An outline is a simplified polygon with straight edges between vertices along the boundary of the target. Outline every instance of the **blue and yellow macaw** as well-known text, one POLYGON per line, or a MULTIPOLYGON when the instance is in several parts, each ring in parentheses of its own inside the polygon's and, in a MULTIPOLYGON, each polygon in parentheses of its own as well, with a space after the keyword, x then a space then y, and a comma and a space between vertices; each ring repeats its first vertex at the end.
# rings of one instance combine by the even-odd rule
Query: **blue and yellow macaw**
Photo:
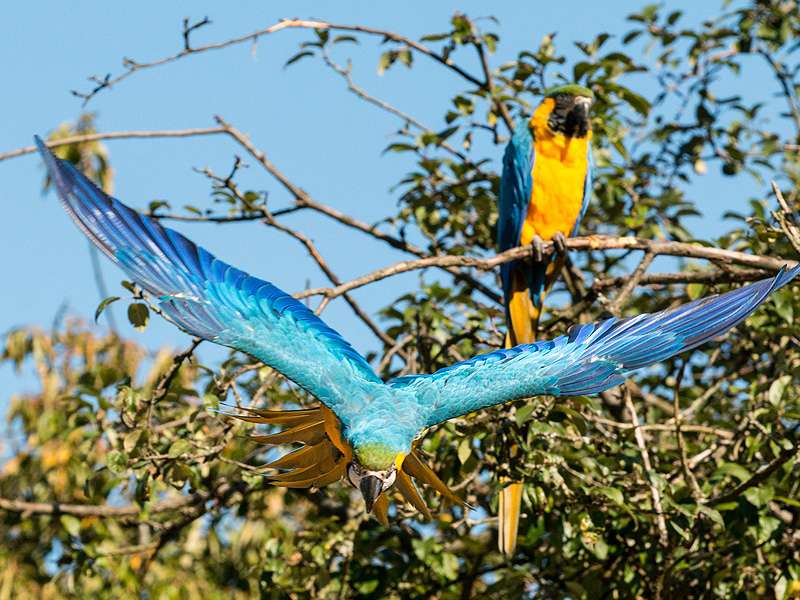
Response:
MULTIPOLYGON (((534 244, 538 257, 532 261, 519 260, 501 265, 501 275, 507 324, 506 347, 532 343, 536 340, 543 301, 562 268, 565 236, 575 236, 587 208, 591 191, 592 162, 591 145, 592 134, 589 113, 594 96, 590 89, 572 84, 548 90, 530 120, 518 124, 504 153, 498 212, 498 246, 500 252, 522 245, 534 244), (561 250, 557 258, 542 259, 541 240, 554 240, 561 250)), ((502 553, 511 554, 515 550, 523 486, 518 482, 512 482, 502 488, 499 500, 498 544, 502 553)))
POLYGON ((411 375, 384 382, 350 344, 303 304, 270 283, 228 265, 177 232, 133 210, 103 192, 69 163, 56 158, 37 137, 37 144, 65 210, 87 237, 158 304, 166 318, 189 334, 245 352, 286 376, 321 402, 318 408, 283 411, 251 411, 244 420, 287 426, 283 432, 255 438, 266 444, 302 443, 302 447, 268 465, 279 472, 271 478, 278 485, 290 487, 324 486, 343 478, 360 491, 367 508, 383 522, 387 522, 387 491, 395 485, 412 506, 427 511, 411 478, 427 482, 452 501, 459 500, 420 459, 413 446, 427 428, 480 409, 538 395, 569 396, 595 394, 622 383, 631 371, 656 363, 720 335, 743 320, 774 291, 798 275, 799 267, 721 295, 712 296, 661 312, 574 326, 568 335, 480 355, 427 375, 411 375))
MULTIPOLYGON (((591 146, 592 132, 588 114, 594 97, 589 89, 576 85, 566 85, 549 90, 529 121, 518 124, 504 154, 500 191, 498 226, 498 245, 501 252, 521 245, 538 244, 543 240, 555 240, 562 245, 565 237, 575 235, 588 206, 591 189, 592 154, 591 146)), ((501 274, 508 325, 507 346, 534 341, 545 295, 558 275, 562 263, 548 258, 532 262, 519 260, 501 265, 501 274)))

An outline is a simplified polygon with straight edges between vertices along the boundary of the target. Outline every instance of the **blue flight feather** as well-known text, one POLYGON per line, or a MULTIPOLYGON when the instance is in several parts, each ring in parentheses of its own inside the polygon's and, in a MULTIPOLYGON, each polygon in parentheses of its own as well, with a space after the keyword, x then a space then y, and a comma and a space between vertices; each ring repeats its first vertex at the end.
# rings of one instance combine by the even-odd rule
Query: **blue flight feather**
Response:
POLYGON ((787 284, 800 272, 800 265, 788 270, 782 270, 776 277, 749 284, 721 295, 709 296, 669 310, 622 319, 613 318, 596 324, 575 325, 568 334, 555 339, 501 350, 475 357, 440 370, 433 374, 402 377, 388 383, 400 389, 411 389, 431 406, 427 422, 428 426, 483 408, 516 399, 545 394, 560 396, 595 394, 621 383, 630 372, 656 363, 693 348, 729 330, 747 317, 775 290, 787 284))
POLYGON ((83 232, 139 285, 156 299, 167 316, 188 333, 249 353, 279 371, 303 387, 332 409, 346 413, 345 406, 356 412, 369 397, 365 390, 374 385, 384 386, 364 358, 303 304, 268 282, 255 278, 221 261, 174 230, 163 227, 153 219, 139 214, 103 192, 69 163, 55 157, 37 136, 36 142, 65 209, 83 232))

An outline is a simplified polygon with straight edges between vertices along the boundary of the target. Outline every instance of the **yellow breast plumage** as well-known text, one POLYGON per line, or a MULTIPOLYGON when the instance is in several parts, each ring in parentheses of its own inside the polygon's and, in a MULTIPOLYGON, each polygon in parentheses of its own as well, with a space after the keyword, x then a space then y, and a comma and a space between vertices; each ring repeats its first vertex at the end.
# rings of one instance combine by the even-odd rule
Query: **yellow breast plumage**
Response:
POLYGON ((534 162, 532 175, 533 185, 526 219, 522 227, 520 243, 525 245, 530 243, 535 235, 545 240, 550 240, 557 231, 569 237, 580 214, 584 195, 584 187, 588 166, 588 150, 592 134, 590 130, 585 137, 568 137, 549 128, 547 122, 555 104, 553 98, 546 98, 531 117, 530 125, 534 139, 534 162))

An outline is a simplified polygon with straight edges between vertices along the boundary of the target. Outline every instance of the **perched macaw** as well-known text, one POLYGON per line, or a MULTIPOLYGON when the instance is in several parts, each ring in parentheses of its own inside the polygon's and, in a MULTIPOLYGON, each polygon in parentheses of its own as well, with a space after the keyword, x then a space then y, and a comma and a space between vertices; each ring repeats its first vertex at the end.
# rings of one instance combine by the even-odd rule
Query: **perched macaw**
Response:
POLYGON ((661 312, 574 326, 566 336, 480 355, 427 375, 412 375, 383 382, 349 343, 303 304, 270 283, 251 276, 218 259, 177 232, 133 210, 103 192, 68 162, 57 159, 37 137, 37 144, 64 208, 90 240, 157 302, 167 319, 189 334, 245 352, 286 376, 320 401, 320 408, 289 411, 251 411, 244 420, 288 426, 282 433, 255 438, 267 444, 303 443, 302 447, 269 465, 280 472, 272 478, 278 485, 290 487, 324 486, 343 478, 360 491, 367 508, 386 523, 387 491, 395 484, 412 505, 426 512, 411 477, 425 481, 451 500, 459 500, 419 459, 413 445, 426 429, 444 421, 516 399, 545 394, 560 396, 595 394, 622 383, 628 373, 697 346, 721 334, 744 319, 775 290, 796 277, 799 267, 721 295, 712 296, 661 312))
MULTIPOLYGON (((540 244, 542 240, 554 240, 563 247, 564 237, 575 235, 587 208, 591 191, 591 174, 592 164, 591 143, 592 135, 589 113, 594 96, 590 89, 576 85, 565 85, 548 91, 529 121, 518 124, 504 154, 498 213, 498 246, 501 252, 521 245, 540 244)), ((501 265, 501 276, 507 314, 509 346, 533 342, 536 334, 543 301, 547 291, 559 274, 560 262, 547 258, 532 262, 520 260, 501 265)))
MULTIPOLYGON (((572 84, 549 89, 529 121, 518 124, 504 153, 498 212, 498 247, 501 252, 522 245, 534 244, 538 249, 538 258, 532 261, 519 260, 501 265, 501 275, 507 324, 506 347, 532 343, 536 338, 545 295, 558 276, 563 263, 564 238, 576 234, 588 204, 591 191, 592 162, 591 145, 592 134, 589 113, 594 96, 590 89, 572 84), (558 258, 542 258, 541 240, 554 240, 562 249, 558 258)), ((503 553, 512 554, 516 546, 522 494, 522 483, 512 482, 502 488, 499 500, 498 544, 503 553)))

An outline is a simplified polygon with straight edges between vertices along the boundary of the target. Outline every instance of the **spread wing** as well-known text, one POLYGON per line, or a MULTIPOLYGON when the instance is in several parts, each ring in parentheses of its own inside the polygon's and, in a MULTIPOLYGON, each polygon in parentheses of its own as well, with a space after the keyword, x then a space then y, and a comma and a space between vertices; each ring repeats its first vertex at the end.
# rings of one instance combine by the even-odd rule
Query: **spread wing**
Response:
POLYGON ((475 357, 440 370, 430 375, 409 376, 391 380, 389 386, 413 389, 421 405, 429 408, 428 426, 483 408, 504 403, 511 400, 545 394, 560 396, 594 394, 620 384, 631 371, 648 366, 699 345, 725 332, 743 320, 765 300, 770 293, 791 281, 800 271, 800 265, 788 271, 783 270, 774 278, 762 280, 723 294, 706 297, 669 310, 622 319, 613 318, 596 324, 575 325, 568 334, 553 340, 518 346, 475 357))
POLYGON ((167 316, 188 333, 250 354, 283 374, 314 395, 334 412, 359 410, 364 394, 353 393, 360 387, 381 383, 364 358, 353 349, 348 342, 301 303, 273 285, 226 264, 176 231, 163 227, 155 220, 139 214, 103 192, 70 164, 55 157, 37 136, 36 142, 65 209, 79 227, 99 249, 124 270, 130 278, 154 297, 167 316))
MULTIPOLYGON (((522 225, 526 217, 532 186, 533 138, 526 121, 519 121, 504 153, 499 197, 497 234, 498 246, 500 252, 519 246, 522 225)), ((515 263, 506 263, 501 266, 501 275, 505 297, 510 296, 510 274, 515 263)))
POLYGON ((584 217, 588 207, 592 190, 592 172, 594 167, 591 144, 591 141, 587 146, 587 171, 584 184, 584 189, 581 209, 570 236, 574 237, 578 235, 581 223, 584 217))

